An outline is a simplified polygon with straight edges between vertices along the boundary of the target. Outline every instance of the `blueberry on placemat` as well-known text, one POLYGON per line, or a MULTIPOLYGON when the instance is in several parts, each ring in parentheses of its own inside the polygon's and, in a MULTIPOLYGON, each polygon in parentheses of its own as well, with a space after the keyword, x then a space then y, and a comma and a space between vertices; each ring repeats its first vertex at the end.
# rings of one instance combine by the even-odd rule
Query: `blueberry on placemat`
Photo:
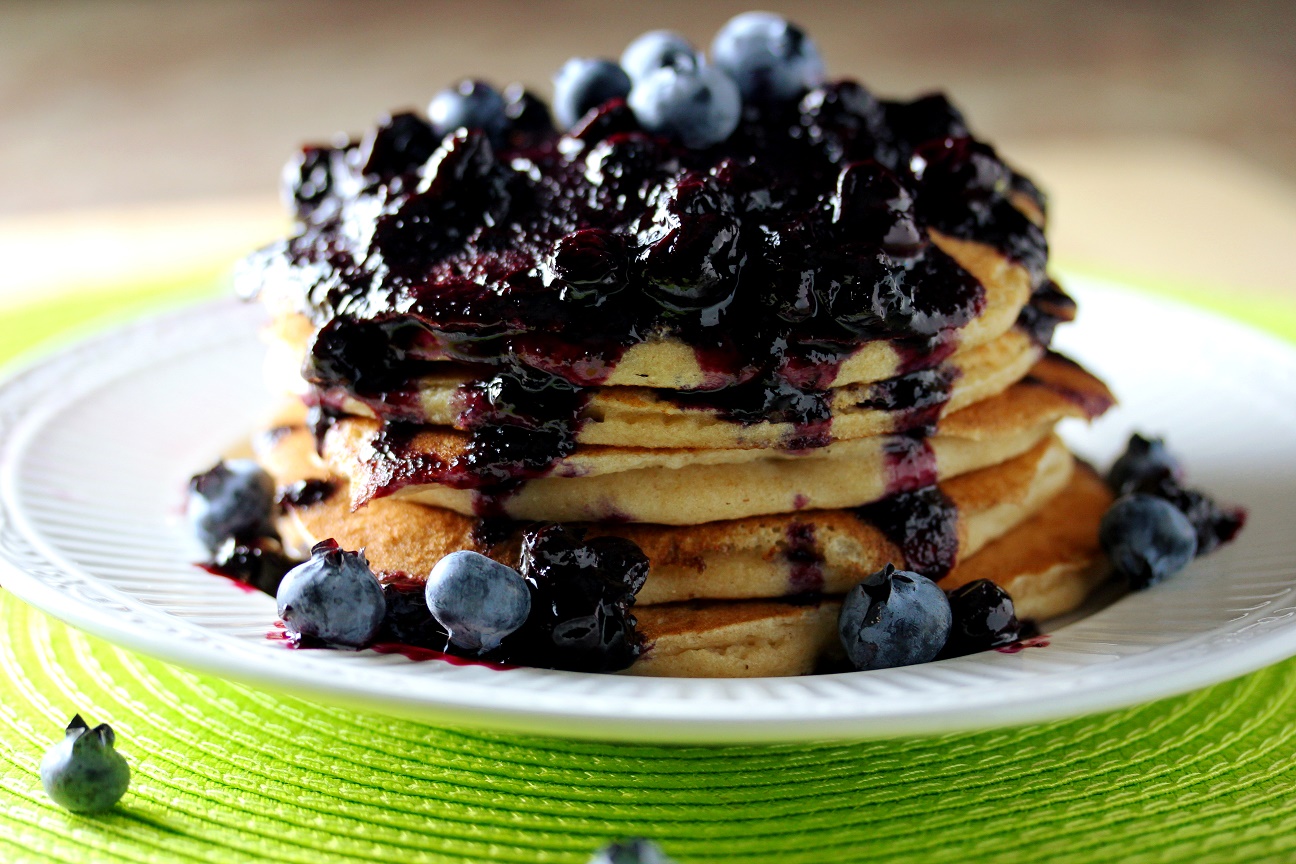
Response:
POLYGON ((130 781, 130 769, 124 757, 115 750, 115 735, 109 724, 101 724, 92 730, 78 713, 67 726, 63 740, 55 744, 45 753, 40 766, 40 778, 46 793, 59 806, 76 813, 99 813, 111 809, 126 792, 130 781))
POLYGON ((892 564, 887 565, 854 587, 846 596, 839 616, 839 635, 847 656, 855 668, 863 670, 896 667, 926 662, 934 659, 947 642, 952 624, 951 608, 944 592, 932 581, 916 573, 896 570, 892 564))
POLYGON ((633 839, 622 842, 610 844, 602 848, 590 859, 589 864, 674 864, 674 860, 666 856, 659 846, 651 841, 643 839, 633 839))
POLYGON ((427 605, 433 616, 447 631, 450 642, 461 648, 482 653, 491 651, 498 647, 504 638, 516 631, 526 622, 531 609, 531 599, 528 585, 517 571, 477 552, 464 550, 451 553, 439 561, 432 570, 425 587, 427 605))
POLYGON ((313 546, 311 559, 290 570, 279 585, 276 596, 279 616, 290 635, 317 640, 332 646, 360 648, 371 642, 381 626, 387 608, 383 589, 361 552, 344 551, 334 540, 325 540, 313 546))
POLYGON ((1134 590, 1147 588, 1182 570, 1193 558, 1197 549, 1197 532, 1188 517, 1167 500, 1145 494, 1131 494, 1118 499, 1105 514, 1100 525, 1099 540, 1116 573, 1126 578, 1134 590))

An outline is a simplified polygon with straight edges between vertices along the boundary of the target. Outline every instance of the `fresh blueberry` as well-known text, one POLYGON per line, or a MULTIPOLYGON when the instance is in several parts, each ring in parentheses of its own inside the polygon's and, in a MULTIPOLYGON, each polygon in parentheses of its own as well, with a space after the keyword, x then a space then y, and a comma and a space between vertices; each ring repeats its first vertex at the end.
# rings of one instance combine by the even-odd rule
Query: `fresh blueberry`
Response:
POLYGON ((799 98, 804 92, 821 84, 825 75, 825 67, 814 42, 798 27, 780 16, 765 12, 747 12, 734 17, 722 27, 712 42, 710 53, 712 63, 727 72, 736 81, 744 99, 749 102, 784 101, 799 98))
POLYGON ((601 849, 590 860, 589 864, 674 864, 673 859, 667 857, 660 847, 651 841, 643 839, 634 839, 619 843, 613 843, 601 849))
POLYGON ((1141 482, 1155 475, 1166 473, 1176 477, 1181 476, 1182 468, 1178 459, 1166 448, 1162 438, 1147 438, 1135 433, 1130 439, 1126 450, 1114 463, 1107 476, 1108 485, 1118 494, 1126 494, 1141 482))
POLYGON ((622 68, 609 60, 590 58, 572 58, 566 62, 554 78, 553 108, 558 121, 565 128, 571 128, 589 111, 610 100, 625 98, 631 90, 631 80, 622 68))
POLYGON ((944 592, 932 581, 916 573, 896 570, 890 563, 850 590, 844 600, 839 619, 839 635, 848 657, 855 668, 863 670, 896 667, 926 662, 934 659, 946 643, 952 624, 951 608, 944 592))
POLYGON ((620 64, 632 81, 638 82, 660 68, 672 68, 683 71, 694 71, 704 64, 696 48, 680 34, 665 30, 654 30, 640 35, 626 48, 620 59, 620 64))
POLYGON ((951 656, 973 653, 1014 642, 1021 638, 1022 627, 1016 616, 1012 599, 1005 590, 988 579, 979 579, 959 587, 948 594, 953 620, 952 627, 944 653, 951 656))
POLYGON ((1180 571, 1193 559, 1197 548, 1197 533, 1191 521, 1171 503, 1160 498, 1144 494, 1131 494, 1118 499, 1105 514, 1100 525, 1100 542, 1117 573, 1126 577, 1134 590, 1147 588, 1180 571))
POLYGON ((386 609, 383 589, 361 552, 343 551, 334 540, 326 540, 314 546, 311 559, 289 571, 280 584, 276 595, 279 616, 290 635, 318 640, 329 645, 360 648, 371 642, 382 624, 386 609))
POLYGON ((124 757, 114 749, 115 736, 111 727, 103 723, 91 730, 78 713, 67 726, 64 739, 47 750, 40 764, 41 782, 47 794, 59 806, 76 813, 99 813, 111 809, 126 792, 130 781, 130 769, 124 757))
POLYGON ((465 550, 452 553, 441 559, 434 567, 426 583, 426 601, 432 614, 448 633, 450 642, 462 648, 485 653, 498 647, 503 639, 522 626, 530 615, 531 601, 529 587, 518 572, 479 553, 465 550))
POLYGON ((666 67, 654 71, 636 83, 629 96, 629 104, 640 124, 648 131, 674 138, 690 148, 705 148, 726 140, 736 129, 741 116, 742 103, 738 87, 724 71, 711 67, 690 71, 666 67))
POLYGON ((209 470, 192 478, 186 514, 193 531, 201 542, 214 554, 227 539, 249 540, 261 535, 273 533, 271 512, 275 497, 275 482, 261 467, 251 460, 232 460, 221 462, 209 470))
POLYGON ((428 118, 436 135, 443 136, 459 128, 480 129, 493 139, 498 139, 507 124, 506 104, 503 96, 490 85, 481 81, 466 79, 454 87, 443 90, 432 99, 428 108, 428 118))

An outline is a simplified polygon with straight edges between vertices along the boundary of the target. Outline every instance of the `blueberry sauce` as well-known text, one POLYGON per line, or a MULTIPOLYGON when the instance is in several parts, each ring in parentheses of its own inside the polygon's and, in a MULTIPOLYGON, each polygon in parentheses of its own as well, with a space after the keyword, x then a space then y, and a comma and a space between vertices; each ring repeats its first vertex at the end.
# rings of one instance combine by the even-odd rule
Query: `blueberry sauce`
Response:
POLYGON ((1066 294, 1056 282, 1051 279, 1046 279, 1034 289, 1029 302, 1021 311, 1016 326, 1028 334, 1039 345, 1047 348, 1050 344, 1056 327, 1061 323, 1073 321, 1076 314, 1076 302, 1066 294))
POLYGON ((215 554, 212 560, 197 565, 209 573, 225 577, 250 591, 259 591, 274 595, 287 572, 298 563, 284 555, 276 539, 264 537, 229 539, 215 554))
POLYGON ((858 508, 854 511, 858 518, 876 527, 892 542, 901 549, 904 559, 904 567, 938 582, 952 570, 957 560, 959 545, 958 527, 959 521, 957 506, 936 485, 927 485, 917 489, 897 492, 877 502, 858 508))
MULTIPOLYGON (((289 285, 319 329, 311 345, 305 376, 318 389, 317 434, 336 418, 340 393, 373 404, 410 404, 414 380, 449 360, 467 365, 473 381, 459 393, 460 423, 471 438, 464 452, 436 458, 411 457, 405 432, 383 439, 376 477, 356 504, 414 482, 437 482, 479 492, 478 511, 489 516, 518 484, 545 473, 573 447, 588 389, 604 381, 628 347, 666 337, 690 345, 703 372, 705 394, 670 393, 684 404, 706 403, 737 423, 773 419, 793 425, 784 447, 796 452, 832 441, 828 390, 842 362, 867 341, 888 340, 901 352, 906 373, 933 368, 956 347, 951 335, 985 308, 985 288, 930 240, 929 228, 994 246, 1025 266, 1040 285, 1047 251, 1041 230, 1008 201, 1015 193, 1043 203, 1036 190, 970 134, 959 112, 940 95, 904 103, 879 101, 856 83, 839 81, 808 92, 800 102, 752 109, 725 145, 694 151, 644 133, 622 100, 611 100, 564 136, 553 130, 542 103, 522 91, 514 92, 509 128, 493 138, 463 129, 437 141, 422 119, 406 113, 387 118, 362 139, 334 147, 305 147, 284 176, 298 225, 294 236, 251 256, 239 284, 249 297, 268 284, 289 285)), ((934 392, 913 395, 913 427, 927 425, 934 392)))
POLYGON ((816 530, 813 522, 797 522, 789 523, 785 534, 786 544, 784 555, 790 566, 788 590, 789 594, 805 594, 821 591, 824 585, 823 556, 816 540, 816 530))
POLYGON ((331 480, 317 479, 301 480, 280 489, 278 495, 278 503, 281 508, 290 507, 309 507, 320 503, 331 497, 337 489, 337 485, 331 480))

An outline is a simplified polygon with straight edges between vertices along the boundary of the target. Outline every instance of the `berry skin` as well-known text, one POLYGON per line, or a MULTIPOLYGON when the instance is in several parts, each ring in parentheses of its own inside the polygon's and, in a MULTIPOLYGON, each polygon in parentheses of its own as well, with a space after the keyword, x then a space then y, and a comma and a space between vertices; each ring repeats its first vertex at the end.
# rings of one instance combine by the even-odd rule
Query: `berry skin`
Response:
POLYGON ((274 533, 270 522, 275 496, 274 480, 258 465, 250 460, 222 461, 208 471, 191 478, 186 515, 195 535, 214 554, 230 537, 243 541, 274 533))
POLYGON ((1135 433, 1130 439, 1126 450, 1114 463, 1107 476, 1108 485, 1118 494, 1128 494, 1143 481, 1166 472, 1177 478, 1182 475, 1182 468, 1178 459, 1166 448, 1162 438, 1147 438, 1135 433))
POLYGON ((610 844, 601 849, 590 859, 589 864, 674 864, 674 860, 666 856, 659 846, 651 841, 643 839, 634 839, 623 842, 610 844))
POLYGON ((554 92, 553 105, 555 116, 563 128, 571 128, 588 112, 610 100, 625 98, 631 91, 631 79, 621 67, 609 60, 588 58, 572 58, 567 61, 554 78, 554 92))
POLYGON ((1117 499, 1101 520, 1099 539, 1116 572, 1128 579, 1131 589, 1142 590, 1182 570, 1193 558, 1197 549, 1197 534, 1191 521, 1172 504, 1160 498, 1144 494, 1133 494, 1117 499))
POLYGON ((958 656, 977 652, 1014 642, 1021 638, 1022 627, 1016 617, 1012 599, 1001 587, 986 579, 979 579, 961 586, 948 594, 948 598, 953 616, 951 632, 943 653, 950 656, 958 656))
POLYGON ((425 590, 428 609, 449 635, 450 642, 461 648, 482 653, 491 651, 498 647, 503 639, 521 627, 530 615, 531 603, 529 589, 522 576, 510 568, 474 551, 457 551, 441 559, 434 567, 427 581, 425 590))
POLYGON ((825 67, 814 42, 798 27, 780 16, 764 12, 747 12, 734 17, 722 27, 713 40, 710 51, 712 63, 727 72, 737 84, 745 101, 750 103, 786 101, 799 98, 808 90, 821 85, 825 76, 825 67))
POLYGON ((371 642, 382 624, 386 610, 383 588, 370 568, 362 552, 343 551, 334 540, 324 540, 312 549, 312 558, 289 571, 280 584, 276 595, 279 616, 289 634, 321 641, 329 645, 360 648, 371 642))
POLYGON ((637 82, 631 91, 628 102, 640 124, 648 131, 673 138, 689 148, 700 149, 712 146, 728 139, 737 127, 741 116, 742 102, 738 87, 724 71, 711 67, 688 71, 668 67, 656 70, 637 82))
POLYGON ((130 769, 124 757, 114 749, 115 736, 110 726, 103 723, 91 730, 78 713, 67 726, 64 739, 47 750, 41 762, 40 777, 45 791, 56 804, 75 813, 100 813, 111 809, 126 792, 130 781, 130 769))
POLYGON ((890 668, 927 662, 935 658, 946 643, 952 626, 952 612, 945 594, 934 582, 916 573, 897 570, 890 564, 851 589, 844 600, 839 619, 839 634, 849 660, 859 670, 890 668))
POLYGON ((460 128, 481 129, 490 137, 497 140, 507 126, 506 105, 503 96, 490 85, 484 82, 465 79, 454 87, 443 90, 432 99, 428 108, 428 118, 436 135, 443 136, 460 128))
POLYGON ((631 42, 620 57, 620 64, 632 81, 638 82, 660 68, 672 68, 682 71, 694 71, 704 64, 698 51, 689 41, 679 34, 669 30, 656 30, 644 33, 631 42))

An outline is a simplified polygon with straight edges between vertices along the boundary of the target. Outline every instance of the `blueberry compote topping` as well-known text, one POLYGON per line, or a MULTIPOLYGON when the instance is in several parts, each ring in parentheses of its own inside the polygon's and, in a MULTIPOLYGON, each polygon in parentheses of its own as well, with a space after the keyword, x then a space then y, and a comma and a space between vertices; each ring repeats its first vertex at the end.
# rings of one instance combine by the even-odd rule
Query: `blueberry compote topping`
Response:
POLYGON ((425 119, 409 113, 389 116, 360 141, 305 148, 285 174, 297 225, 294 236, 251 257, 242 274, 242 291, 253 295, 265 284, 291 285, 318 329, 305 372, 312 385, 374 402, 398 401, 437 360, 464 363, 476 380, 462 396, 472 455, 390 475, 368 493, 382 496, 417 478, 477 489, 489 502, 562 459, 574 440, 587 388, 602 383, 629 346, 665 337, 691 346, 705 375, 704 396, 672 394, 688 404, 697 398, 738 423, 770 419, 794 424, 785 446, 796 451, 832 441, 827 392, 842 362, 867 341, 888 340, 902 350, 907 372, 934 367, 954 346, 950 335, 984 308, 984 287, 930 241, 928 228, 992 245, 1023 264, 1041 285, 1046 251, 1042 231, 1009 200, 1033 190, 969 132, 959 112, 941 95, 905 102, 881 102, 854 82, 835 82, 790 99, 748 104, 734 133, 720 145, 694 148, 645 132, 624 100, 613 99, 592 110, 565 135, 554 130, 542 103, 516 87, 506 91, 503 129, 458 129, 438 139, 425 119), (492 383, 515 394, 504 410, 487 396, 492 383))
POLYGON ((859 518, 875 526, 902 551, 906 568, 936 581, 947 575, 957 561, 959 542, 957 505, 935 485, 927 485, 915 490, 898 492, 875 503, 858 508, 854 511, 859 518))

